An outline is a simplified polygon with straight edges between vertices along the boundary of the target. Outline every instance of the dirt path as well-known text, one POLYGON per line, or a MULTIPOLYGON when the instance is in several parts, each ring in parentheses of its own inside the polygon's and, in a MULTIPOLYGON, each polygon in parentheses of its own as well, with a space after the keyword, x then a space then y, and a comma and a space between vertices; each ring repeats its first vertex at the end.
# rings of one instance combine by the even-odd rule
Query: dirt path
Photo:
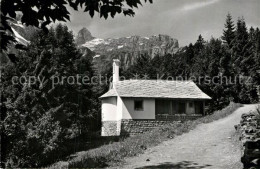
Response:
POLYGON ((127 158, 125 166, 120 166, 119 168, 131 169, 134 168, 177 168, 175 169, 184 168, 190 168, 195 169, 199 168, 230 169, 238 169, 242 168, 242 164, 240 162, 241 152, 240 154, 239 146, 235 137, 235 132, 234 125, 239 123, 240 119, 242 113, 247 112, 254 110, 256 105, 246 105, 238 109, 234 113, 227 117, 211 123, 206 124, 202 124, 198 126, 193 130, 188 133, 178 136, 172 140, 166 141, 155 147, 149 149, 143 154, 139 156, 131 158, 127 158))

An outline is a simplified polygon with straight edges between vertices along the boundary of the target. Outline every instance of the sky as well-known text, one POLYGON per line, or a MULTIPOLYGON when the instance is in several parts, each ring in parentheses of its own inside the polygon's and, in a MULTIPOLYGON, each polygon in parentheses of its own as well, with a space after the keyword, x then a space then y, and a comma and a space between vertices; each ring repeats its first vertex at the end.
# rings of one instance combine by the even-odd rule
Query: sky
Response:
POLYGON ((181 47, 195 42, 200 33, 206 41, 212 37, 219 38, 223 32, 226 16, 229 12, 232 16, 235 23, 238 17, 244 17, 248 28, 253 27, 260 27, 260 0, 154 0, 152 4, 148 3, 144 3, 144 0, 140 0, 144 5, 135 10, 136 13, 134 17, 125 16, 121 14, 109 19, 99 18, 98 15, 92 18, 81 10, 79 11, 69 10, 71 14, 71 21, 65 24, 74 32, 75 36, 81 28, 86 27, 91 32, 94 37, 101 38, 113 38, 124 37, 133 35, 148 36, 162 34, 170 35, 170 36, 178 40, 181 47))

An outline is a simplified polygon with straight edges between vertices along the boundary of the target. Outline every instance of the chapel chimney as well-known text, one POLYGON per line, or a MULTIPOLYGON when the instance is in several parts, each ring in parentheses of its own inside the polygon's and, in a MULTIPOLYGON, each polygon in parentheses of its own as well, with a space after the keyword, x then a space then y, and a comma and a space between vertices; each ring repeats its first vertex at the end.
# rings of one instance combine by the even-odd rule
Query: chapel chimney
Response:
POLYGON ((115 83, 119 81, 119 69, 120 63, 119 59, 113 59, 113 83, 115 83))

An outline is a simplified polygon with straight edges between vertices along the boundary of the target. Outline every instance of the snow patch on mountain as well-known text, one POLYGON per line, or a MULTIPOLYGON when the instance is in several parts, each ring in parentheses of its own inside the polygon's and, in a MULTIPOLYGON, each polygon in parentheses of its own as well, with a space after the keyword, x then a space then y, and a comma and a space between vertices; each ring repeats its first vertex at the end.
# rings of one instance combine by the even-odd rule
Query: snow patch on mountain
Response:
POLYGON ((122 45, 118 46, 118 49, 125 47, 123 46, 125 45, 122 45))
POLYGON ((21 44, 26 45, 28 45, 30 42, 21 36, 15 29, 11 27, 12 30, 15 36, 16 41, 21 44))
POLYGON ((18 22, 16 23, 12 23, 13 25, 23 28, 25 28, 25 26, 18 22))
POLYGON ((92 58, 96 58, 100 57, 100 55, 96 55, 92 58))
POLYGON ((88 41, 81 46, 89 48, 91 51, 95 50, 95 47, 100 44, 107 44, 109 43, 104 40, 104 39, 96 38, 90 41, 88 41))

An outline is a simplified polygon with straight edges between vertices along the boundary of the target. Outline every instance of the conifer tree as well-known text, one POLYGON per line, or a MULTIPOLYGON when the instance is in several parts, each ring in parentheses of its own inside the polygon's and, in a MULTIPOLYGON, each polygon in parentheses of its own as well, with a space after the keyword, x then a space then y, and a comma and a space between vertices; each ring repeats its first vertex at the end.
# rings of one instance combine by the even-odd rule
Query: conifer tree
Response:
MULTIPOLYGON (((68 143, 84 134, 88 134, 93 124, 92 120, 96 117, 97 103, 97 96, 93 93, 91 84, 79 84, 76 80, 77 74, 91 77, 92 72, 89 60, 79 58, 81 56, 74 43, 72 32, 69 32, 66 26, 58 25, 55 29, 50 29, 50 33, 39 32, 29 46, 29 51, 20 53, 21 58, 27 58, 16 63, 12 68, 26 77, 34 76, 41 79, 43 83, 34 83, 30 85, 12 84, 5 84, 4 87, 9 102, 5 103, 7 110, 7 115, 4 121, 5 131, 9 141, 8 146, 7 163, 7 167, 38 167, 49 164, 58 157, 72 152, 74 147, 68 146, 68 143), (15 95, 11 98, 13 91, 15 95), (63 76, 66 79, 62 80, 63 76)), ((6 82, 11 82, 10 77, 5 75, 6 82)))
POLYGON ((232 41, 234 40, 235 36, 235 29, 234 24, 232 20, 232 17, 230 13, 228 13, 226 20, 226 22, 224 26, 225 26, 225 30, 224 28, 223 33, 222 40, 225 41, 223 42, 227 44, 229 48, 232 48, 232 41))
POLYGON ((203 50, 205 46, 206 42, 202 36, 201 34, 200 34, 195 44, 194 45, 196 55, 197 54, 203 50))
POLYGON ((247 30, 246 24, 243 17, 242 19, 239 18, 237 22, 236 32, 235 33, 235 37, 232 49, 232 58, 235 65, 234 65, 236 69, 237 73, 248 73, 244 71, 247 69, 242 63, 242 61, 248 57, 250 50, 250 46, 248 38, 249 36, 247 30))

